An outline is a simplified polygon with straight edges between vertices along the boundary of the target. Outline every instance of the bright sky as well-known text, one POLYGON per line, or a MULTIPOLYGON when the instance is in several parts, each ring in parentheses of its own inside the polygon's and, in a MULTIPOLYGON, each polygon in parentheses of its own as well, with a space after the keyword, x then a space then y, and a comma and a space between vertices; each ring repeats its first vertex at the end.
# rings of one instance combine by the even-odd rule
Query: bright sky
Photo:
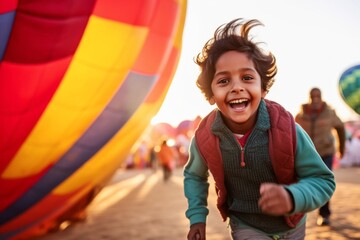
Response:
POLYGON ((182 121, 187 119, 192 120, 198 115, 203 117, 214 108, 205 99, 195 84, 199 70, 193 59, 201 50, 206 41, 212 37, 214 32, 217 27, 234 19, 240 17, 248 19, 253 18, 259 19, 265 26, 256 27, 252 33, 260 41, 265 42, 264 48, 269 50, 277 57, 278 72, 275 82, 266 98, 279 102, 292 113, 296 114, 302 103, 307 102, 309 90, 313 87, 319 87, 323 93, 323 99, 335 108, 342 121, 360 119, 353 110, 348 107, 342 99, 338 90, 338 84, 341 74, 347 69, 360 63, 360 0, 224 0, 188 0, 186 19, 181 57, 174 79, 159 113, 153 118, 153 123, 166 122, 176 126, 182 121))

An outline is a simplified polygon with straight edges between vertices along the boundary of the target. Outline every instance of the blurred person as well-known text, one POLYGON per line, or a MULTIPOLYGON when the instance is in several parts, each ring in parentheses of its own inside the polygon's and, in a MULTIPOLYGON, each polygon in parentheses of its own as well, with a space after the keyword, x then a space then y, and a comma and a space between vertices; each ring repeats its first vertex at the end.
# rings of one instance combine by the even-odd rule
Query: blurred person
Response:
MULTIPOLYGON (((322 94, 319 88, 315 87, 310 90, 309 95, 309 102, 301 105, 301 108, 294 120, 301 125, 311 138, 317 151, 326 165, 331 171, 333 168, 333 164, 336 152, 336 144, 333 132, 335 128, 338 139, 338 160, 343 157, 345 149, 345 129, 344 124, 341 119, 337 116, 336 112, 326 102, 322 100, 322 94)), ((317 225, 329 225, 331 212, 330 205, 330 201, 329 201, 319 209, 319 215, 317 221, 317 225)))
POLYGON ((150 166, 155 174, 156 170, 157 172, 158 165, 158 161, 156 152, 155 147, 152 147, 150 150, 150 166))
POLYGON ((167 140, 163 140, 162 144, 160 146, 158 154, 158 159, 160 162, 163 172, 164 181, 167 181, 171 176, 176 164, 176 154, 174 150, 171 146, 168 145, 168 141, 167 140))
POLYGON ((141 169, 148 167, 150 164, 150 150, 146 141, 142 140, 137 150, 138 163, 138 167, 141 169))
POLYGON ((249 34, 251 28, 263 24, 257 20, 245 20, 240 18, 223 25, 216 30, 213 38, 208 41, 195 59, 201 71, 196 83, 209 103, 217 106, 200 123, 190 144, 190 152, 188 161, 184 168, 184 190, 188 203, 186 215, 190 222, 190 228, 187 236, 188 240, 206 239, 206 219, 209 212, 207 204, 210 172, 214 179, 218 198, 217 205, 223 221, 229 221, 231 238, 236 240, 251 239, 288 239, 299 240, 305 238, 306 213, 318 208, 330 199, 335 189, 334 175, 323 162, 307 134, 294 120, 293 116, 278 103, 265 99, 277 72, 276 59, 272 54, 261 49, 249 34))
POLYGON ((187 161, 189 154, 189 150, 188 152, 190 140, 185 134, 179 134, 176 138, 176 148, 178 152, 178 162, 179 166, 184 166, 187 161))

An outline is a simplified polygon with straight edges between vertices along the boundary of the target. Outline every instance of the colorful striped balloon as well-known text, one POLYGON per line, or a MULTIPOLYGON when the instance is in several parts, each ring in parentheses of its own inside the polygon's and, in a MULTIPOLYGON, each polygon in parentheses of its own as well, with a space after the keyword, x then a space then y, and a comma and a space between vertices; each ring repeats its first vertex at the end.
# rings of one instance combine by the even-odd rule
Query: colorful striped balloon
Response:
POLYGON ((181 42, 186 10, 186 0, 29 0, 7 0, 0 3, 0 239, 31 236, 45 232, 60 222, 83 210, 114 173, 128 154, 133 145, 158 111, 164 99, 176 69, 181 49, 181 42))
POLYGON ((346 70, 341 76, 339 82, 339 91, 342 97, 346 104, 358 114, 360 115, 360 65, 356 65, 346 70))

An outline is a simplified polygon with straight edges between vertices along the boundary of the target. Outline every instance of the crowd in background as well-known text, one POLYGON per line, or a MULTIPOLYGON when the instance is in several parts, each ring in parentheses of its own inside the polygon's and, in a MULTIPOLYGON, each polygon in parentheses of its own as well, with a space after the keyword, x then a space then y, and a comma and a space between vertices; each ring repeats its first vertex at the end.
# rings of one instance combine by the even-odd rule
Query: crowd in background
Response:
MULTIPOLYGON (((145 132, 126 159, 123 163, 123 167, 127 169, 138 169, 149 168, 158 169, 160 166, 158 155, 161 144, 165 139, 167 141, 167 145, 171 147, 174 151, 174 161, 175 167, 183 167, 187 160, 188 156, 188 146, 198 123, 200 119, 197 119, 191 122, 195 123, 189 126, 187 130, 177 134, 167 134, 163 132, 160 134, 153 134, 153 130, 157 126, 151 126, 149 130, 145 132)), ((360 167, 360 120, 358 121, 351 121, 345 122, 346 136, 346 142, 345 153, 342 159, 336 159, 334 163, 335 167, 351 167, 356 166, 360 167)))
POLYGON ((152 168, 155 170, 161 166, 160 152, 165 141, 168 147, 172 149, 173 156, 172 159, 174 167, 183 167, 188 158, 188 151, 190 140, 198 124, 201 119, 198 117, 193 120, 185 120, 176 127, 173 127, 169 124, 163 123, 152 125, 147 129, 134 146, 127 158, 123 164, 125 169, 134 169, 152 168))
POLYGON ((346 133, 345 152, 343 157, 340 161, 339 163, 340 167, 356 167, 354 166, 360 167, 360 121, 351 121, 353 122, 349 122, 345 123, 346 133))

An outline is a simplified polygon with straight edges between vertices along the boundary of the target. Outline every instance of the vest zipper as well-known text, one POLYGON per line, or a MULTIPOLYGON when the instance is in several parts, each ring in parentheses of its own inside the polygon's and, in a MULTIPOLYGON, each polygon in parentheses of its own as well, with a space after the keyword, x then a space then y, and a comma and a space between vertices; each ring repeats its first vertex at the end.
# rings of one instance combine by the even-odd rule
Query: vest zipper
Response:
POLYGON ((241 156, 240 157, 240 165, 243 169, 244 168, 246 164, 245 165, 244 153, 245 149, 240 145, 241 156))

